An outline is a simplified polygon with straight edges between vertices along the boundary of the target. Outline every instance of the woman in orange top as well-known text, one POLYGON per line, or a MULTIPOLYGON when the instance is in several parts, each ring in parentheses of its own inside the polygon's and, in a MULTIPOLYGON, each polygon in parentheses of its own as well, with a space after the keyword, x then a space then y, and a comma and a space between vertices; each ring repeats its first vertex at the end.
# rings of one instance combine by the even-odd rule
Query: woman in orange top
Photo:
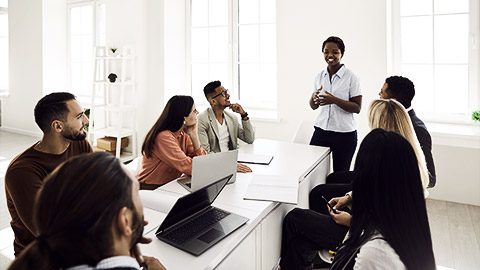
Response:
POLYGON ((197 118, 198 112, 196 109, 193 98, 189 96, 173 96, 168 102, 159 118, 146 136, 142 146, 142 152, 143 156, 141 169, 137 176, 141 189, 154 189, 179 177, 183 173, 189 175, 192 173, 192 159, 194 156, 205 155, 206 151, 202 147, 199 141, 197 133, 197 118))

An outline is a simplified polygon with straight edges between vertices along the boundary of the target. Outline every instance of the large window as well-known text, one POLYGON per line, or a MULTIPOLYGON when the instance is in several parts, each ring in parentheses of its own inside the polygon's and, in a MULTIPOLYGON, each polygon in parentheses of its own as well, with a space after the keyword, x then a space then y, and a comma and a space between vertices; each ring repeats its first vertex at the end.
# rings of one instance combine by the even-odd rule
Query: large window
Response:
POLYGON ((68 8, 69 34, 69 81, 70 91, 75 94, 82 103, 89 103, 93 85, 93 62, 94 46, 105 45, 105 4, 101 1, 89 1, 87 2, 69 4, 68 8))
POLYGON ((203 93, 203 87, 212 80, 221 80, 223 85, 230 90, 233 101, 238 101, 245 107, 256 109, 276 110, 276 4, 274 0, 190 0, 190 7, 190 37, 189 58, 190 62, 189 73, 191 92, 195 99, 206 102, 203 93))
POLYGON ((472 111, 480 108, 478 36, 479 32, 478 5, 478 0, 394 0, 392 5, 393 15, 393 33, 394 73, 403 75, 411 79, 416 87, 416 94, 413 104, 416 111, 429 121, 466 123, 470 117, 472 111))
POLYGON ((8 70, 9 60, 8 32, 8 0, 0 0, 0 95, 4 94, 8 94, 9 80, 8 78, 9 74, 8 70))

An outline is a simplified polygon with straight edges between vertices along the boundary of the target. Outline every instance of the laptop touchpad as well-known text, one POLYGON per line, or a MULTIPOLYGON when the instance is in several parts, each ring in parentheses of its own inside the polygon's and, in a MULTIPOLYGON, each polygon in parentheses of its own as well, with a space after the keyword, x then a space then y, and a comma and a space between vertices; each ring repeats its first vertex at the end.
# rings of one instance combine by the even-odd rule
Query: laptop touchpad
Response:
POLYGON ((213 228, 199 237, 197 238, 200 240, 206 243, 209 243, 214 240, 218 238, 219 237, 224 235, 224 233, 218 230, 213 228))

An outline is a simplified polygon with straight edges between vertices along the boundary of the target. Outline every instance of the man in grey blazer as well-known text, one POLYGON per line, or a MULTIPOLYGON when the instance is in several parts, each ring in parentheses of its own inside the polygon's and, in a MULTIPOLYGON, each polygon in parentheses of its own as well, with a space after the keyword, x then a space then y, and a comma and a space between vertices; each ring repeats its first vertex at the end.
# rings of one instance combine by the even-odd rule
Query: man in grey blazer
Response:
MULTIPOLYGON (((198 116, 198 134, 200 142, 205 150, 210 153, 232 150, 238 148, 238 139, 250 144, 254 142, 254 130, 247 113, 240 104, 231 104, 229 100, 230 96, 227 89, 222 86, 220 81, 214 81, 207 84, 204 88, 204 93, 211 106, 198 116), (241 118, 241 125, 237 118, 237 116, 224 110, 229 107, 234 112, 240 114, 241 118)), ((251 172, 250 168, 242 164, 238 164, 238 172, 251 172)))

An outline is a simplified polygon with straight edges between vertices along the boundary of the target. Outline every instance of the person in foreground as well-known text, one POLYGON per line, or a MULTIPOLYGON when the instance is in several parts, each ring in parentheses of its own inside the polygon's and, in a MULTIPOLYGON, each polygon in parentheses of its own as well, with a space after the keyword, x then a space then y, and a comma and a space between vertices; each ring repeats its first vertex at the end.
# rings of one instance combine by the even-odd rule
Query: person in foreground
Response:
POLYGON ((58 92, 47 95, 38 101, 34 110, 35 121, 43 133, 42 139, 13 159, 7 169, 5 176, 5 184, 7 204, 12 219, 10 223, 15 235, 14 244, 15 257, 35 238, 35 229, 33 221, 33 211, 35 199, 38 192, 43 185, 45 177, 59 165, 66 160, 79 154, 92 152, 92 147, 86 139, 86 134, 84 127, 89 122, 81 106, 72 94, 64 92, 58 92))
MULTIPOLYGON (((200 114, 198 119, 199 123, 199 128, 198 132, 200 141, 204 149, 209 153, 214 153, 232 150, 239 148, 238 139, 250 144, 254 142, 255 137, 254 130, 247 113, 239 103, 231 104, 228 90, 222 86, 220 81, 213 81, 204 86, 204 94, 211 107, 200 114), (234 114, 225 111, 226 107, 230 109, 241 116, 241 126, 234 114)), ((238 163, 237 168, 237 172, 251 172, 250 168, 244 164, 238 163)))
POLYGON ((8 268, 12 270, 26 269, 139 269, 139 264, 146 264, 149 269, 165 269, 156 258, 141 256, 137 245, 139 242, 146 243, 152 241, 142 237, 144 224, 143 215, 143 206, 138 193, 139 185, 135 178, 128 171, 115 157, 103 152, 98 152, 75 157, 65 162, 49 175, 39 193, 34 209, 34 219, 37 229, 36 238, 8 268))
POLYGON ((197 118, 198 112, 196 109, 193 98, 189 96, 175 95, 167 103, 161 115, 146 136, 142 146, 142 151, 143 157, 140 171, 137 176, 141 189, 154 189, 179 177, 183 174, 192 175, 192 159, 194 156, 205 155, 206 153, 199 141, 197 131, 197 118))
POLYGON ((280 265, 282 270, 295 269, 312 269, 313 260, 317 251, 323 249, 336 250, 338 245, 342 243, 334 259, 331 269, 422 269, 427 270, 436 268, 420 172, 414 150, 408 141, 399 134, 381 129, 375 129, 366 136, 361 145, 355 161, 353 187, 353 195, 334 198, 328 202, 336 209, 337 213, 330 210, 328 216, 309 210, 294 209, 284 218, 281 257, 280 265), (324 231, 324 225, 330 222, 337 224, 336 230, 324 231), (350 232, 346 240, 341 243, 348 228, 350 232), (343 211, 351 205, 351 212, 343 211), (310 222, 298 222, 300 218, 310 222))

